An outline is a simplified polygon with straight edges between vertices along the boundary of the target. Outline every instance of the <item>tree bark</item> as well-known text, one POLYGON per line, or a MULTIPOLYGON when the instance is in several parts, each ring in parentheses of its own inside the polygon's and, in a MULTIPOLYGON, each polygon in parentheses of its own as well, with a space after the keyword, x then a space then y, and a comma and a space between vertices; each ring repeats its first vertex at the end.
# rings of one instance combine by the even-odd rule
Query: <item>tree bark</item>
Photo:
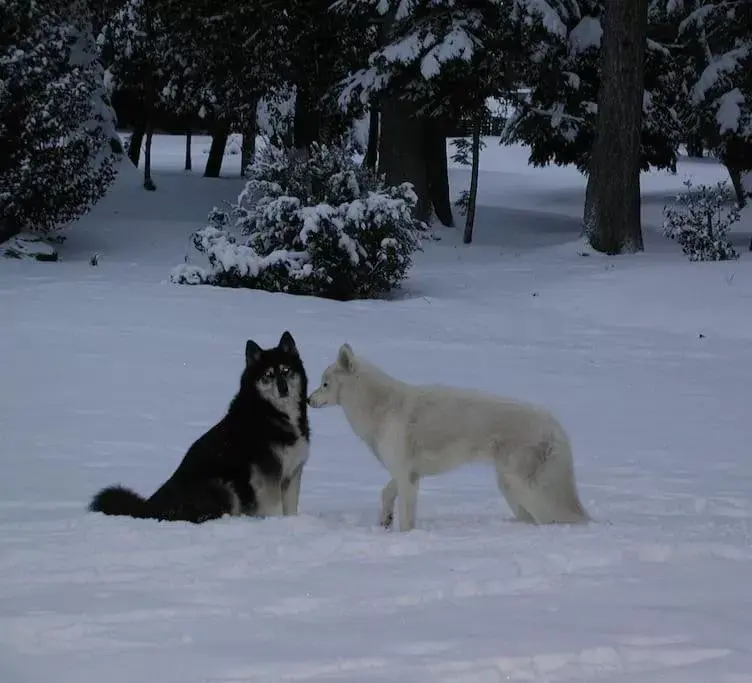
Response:
POLYGON ((644 65, 647 29, 648 0, 607 0, 604 13, 601 58, 601 80, 598 98, 598 116, 588 175, 583 225, 585 233, 593 249, 609 254, 632 253, 644 250, 641 220, 640 166, 642 111, 644 88, 644 65))
POLYGON ((21 232, 21 227, 12 217, 7 217, 4 219, 0 218, 0 244, 15 236, 21 232))
POLYGON ((398 95, 389 95, 382 100, 381 109, 381 131, 379 149, 379 174, 384 174, 387 185, 398 185, 404 182, 411 182, 418 199, 415 214, 416 219, 429 223, 432 206, 427 174, 427 166, 425 158, 425 129, 424 122, 414 115, 413 106, 399 99, 398 95))
POLYGON ((151 151, 153 132, 153 124, 147 124, 145 145, 144 150, 144 189, 151 191, 156 190, 156 186, 152 178, 151 171, 151 151))
POLYGON ((241 156, 241 177, 245 177, 247 168, 253 161, 255 154, 257 127, 257 122, 256 115, 259 99, 255 98, 251 101, 255 103, 250 106, 249 113, 242 132, 241 156))
POLYGON ((690 158, 701 158, 704 156, 703 141, 701 137, 697 134, 692 134, 688 136, 687 145, 687 153, 690 158))
POLYGON ((229 125, 223 121, 219 121, 215 123, 212 133, 212 140, 204 172, 204 177, 213 178, 218 178, 220 174, 227 142, 229 135, 229 125))
POLYGON ((742 181, 742 170, 736 167, 727 167, 734 191, 739 208, 744 208, 746 205, 746 193, 742 181))
POLYGON ((722 148, 719 156, 721 161, 727 169, 736 195, 738 206, 744 208, 752 190, 752 144, 743 139, 731 137, 722 148))
POLYGON ((426 172, 432 206, 439 221, 446 227, 454 227, 455 223, 453 218, 448 175, 448 164, 446 144, 446 129, 443 122, 437 119, 427 119, 425 123, 425 154, 426 172))
POLYGON ((149 191, 155 191, 156 187, 151 174, 151 149, 153 134, 156 94, 156 77, 154 61, 154 50, 152 20, 152 11, 150 0, 144 0, 143 4, 145 17, 146 48, 148 57, 148 67, 145 88, 145 109, 146 129, 144 179, 144 188, 149 191))
POLYGON ((185 170, 189 171, 192 170, 192 152, 191 148, 192 142, 192 132, 189 128, 186 133, 185 161, 185 170))
POLYGON ((146 129, 145 121, 136 124, 130 138, 127 154, 129 158, 136 167, 138 167, 140 160, 140 154, 146 129))
POLYGON ((471 153, 472 160, 471 171, 471 176, 466 217, 463 238, 463 243, 467 244, 471 243, 473 234, 477 200, 479 168, 480 149, 482 118, 480 113, 475 116, 473 123, 471 153))
POLYGON ((314 105, 308 93, 303 89, 298 87, 295 104, 293 128, 293 146, 299 156, 307 157, 311 144, 318 141, 321 124, 320 113, 314 105))
POLYGON ((369 127, 366 153, 364 159, 363 165, 372 171, 375 171, 377 164, 379 139, 380 117, 379 106, 377 97, 372 97, 370 102, 369 121, 369 127))

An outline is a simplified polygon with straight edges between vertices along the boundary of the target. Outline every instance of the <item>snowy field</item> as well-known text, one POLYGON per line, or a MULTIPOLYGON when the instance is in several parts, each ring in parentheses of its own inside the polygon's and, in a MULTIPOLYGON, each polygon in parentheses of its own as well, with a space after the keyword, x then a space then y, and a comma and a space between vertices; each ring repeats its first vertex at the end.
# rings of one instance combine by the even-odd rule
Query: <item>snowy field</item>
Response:
MULTIPOLYGON (((585 181, 574 169, 528 169, 525 149, 488 146, 483 153, 476 244, 461 246, 460 230, 440 229, 441 241, 426 245, 398 301, 342 303, 248 291, 170 285, 169 270, 191 252, 188 239, 212 206, 240 191, 239 156, 227 156, 223 179, 201 178, 208 140, 194 139, 194 174, 182 172, 184 139, 155 138, 155 193, 144 192, 136 169, 125 167, 111 193, 70 234, 57 264, 0 260, 0 683, 36 683, 467 682, 748 683, 752 678, 752 254, 746 251, 752 220, 736 233, 743 257, 735 263, 689 264, 676 246, 649 228, 646 253, 632 257, 582 256, 578 236, 585 181), (85 512, 95 490, 118 481, 148 495, 171 473, 192 441, 221 417, 237 386, 246 338, 272 345, 287 328, 297 339, 313 387, 343 341, 404 380, 462 385, 541 402, 557 413, 572 436, 580 495, 597 522, 584 528, 528 526, 512 522, 489 467, 475 466, 423 481, 418 508, 418 530, 404 535, 375 527, 385 471, 352 434, 339 408, 311 412, 312 454, 304 475, 299 518, 261 520, 227 519, 199 526, 110 518, 85 512)), ((663 204, 690 174, 696 184, 728 177, 712 162, 683 161, 677 176, 658 172, 643 177, 645 225, 657 226, 663 204)), ((468 170, 451 169, 454 194, 467 187, 468 170)))

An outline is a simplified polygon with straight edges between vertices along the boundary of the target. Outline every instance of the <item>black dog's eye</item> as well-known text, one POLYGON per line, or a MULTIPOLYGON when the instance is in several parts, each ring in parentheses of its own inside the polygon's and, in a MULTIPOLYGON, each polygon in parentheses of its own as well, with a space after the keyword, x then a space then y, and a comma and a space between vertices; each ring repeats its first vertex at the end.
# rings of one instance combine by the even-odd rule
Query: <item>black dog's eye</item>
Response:
POLYGON ((291 369, 287 366, 281 366, 280 368, 280 372, 283 376, 287 376, 291 373, 291 369))
POLYGON ((273 368, 270 368, 263 373, 263 378, 267 380, 272 379, 275 373, 273 368))

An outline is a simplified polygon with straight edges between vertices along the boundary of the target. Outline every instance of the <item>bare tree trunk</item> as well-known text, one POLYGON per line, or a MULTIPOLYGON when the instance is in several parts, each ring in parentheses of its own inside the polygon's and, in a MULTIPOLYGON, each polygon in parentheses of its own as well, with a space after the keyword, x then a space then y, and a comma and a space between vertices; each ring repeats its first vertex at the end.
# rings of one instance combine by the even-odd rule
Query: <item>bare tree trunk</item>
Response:
POLYGON ((129 158, 136 167, 138 167, 140 160, 140 153, 144 138, 146 127, 145 122, 140 122, 135 125, 130 137, 127 154, 129 158))
POLYGON ((739 208, 744 208, 746 205, 746 193, 742 181, 742 171, 737 167, 731 167, 727 166, 727 168, 734 190, 739 208))
POLYGON ((381 129, 379 151, 379 174, 384 174, 387 185, 398 185, 404 182, 411 182, 418 199, 415 215, 418 220, 429 222, 432 206, 427 174, 427 165, 425 159, 425 135, 424 122, 414 115, 413 109, 410 104, 400 100, 396 94, 382 99, 381 112, 381 129))
POLYGON ((144 188, 149 191, 155 191, 156 187, 151 174, 151 152, 153 132, 153 127, 150 122, 147 126, 144 153, 144 188))
POLYGON ((448 163, 446 145, 446 138, 444 122, 436 119, 425 120, 425 151, 426 173, 428 181, 432 205, 437 218, 445 227, 455 227, 452 212, 448 174, 448 163))
POLYGON ((702 158, 704 150, 703 147, 703 139, 697 134, 690 134, 687 141, 687 152, 689 157, 694 158, 702 158))
POLYGON ((227 142, 229 135, 229 125, 223 121, 217 121, 214 126, 212 133, 212 140, 204 172, 204 177, 218 178, 220 174, 227 142))
POLYGON ((739 207, 744 208, 752 190, 752 143, 736 137, 731 137, 720 151, 720 159, 727 169, 734 189, 739 207))
POLYGON ((309 94, 303 89, 298 87, 295 104, 293 128, 293 146, 298 157, 307 158, 311 144, 318 141, 320 133, 321 123, 320 114, 309 94))
POLYGON ((151 151, 155 113, 156 87, 156 76, 153 58, 154 52, 151 0, 144 0, 143 4, 145 16, 146 47, 148 58, 148 67, 146 80, 145 105, 146 135, 145 147, 144 188, 148 191, 155 191, 156 187, 151 174, 151 151))
POLYGON ((15 236, 21 232, 21 227, 13 217, 7 217, 4 219, 0 218, 0 244, 15 236))
POLYGON ((465 225, 463 236, 463 243, 469 244, 472 240, 476 210, 478 186, 482 115, 480 111, 474 118, 473 123, 471 153, 472 160, 471 171, 471 176, 465 225))
POLYGON ((642 111, 644 88, 644 63, 647 28, 648 0, 607 0, 604 13, 601 58, 601 81, 598 99, 598 116, 588 175, 583 225, 585 233, 593 249, 609 254, 633 253, 644 249, 641 221, 640 166, 642 111))
POLYGON ((185 161, 185 170, 189 171, 192 170, 192 151, 191 147, 192 143, 192 132, 189 128, 186 133, 185 161))
POLYGON ((259 98, 255 98, 251 101, 255 103, 249 109, 249 113, 248 118, 243 127, 241 150, 241 177, 245 177, 247 168, 253 161, 255 154, 257 127, 256 113, 258 105, 259 98))
POLYGON ((375 95, 370 102, 368 139, 366 153, 364 159, 363 165, 372 171, 375 171, 377 163, 379 139, 380 117, 378 99, 375 95))

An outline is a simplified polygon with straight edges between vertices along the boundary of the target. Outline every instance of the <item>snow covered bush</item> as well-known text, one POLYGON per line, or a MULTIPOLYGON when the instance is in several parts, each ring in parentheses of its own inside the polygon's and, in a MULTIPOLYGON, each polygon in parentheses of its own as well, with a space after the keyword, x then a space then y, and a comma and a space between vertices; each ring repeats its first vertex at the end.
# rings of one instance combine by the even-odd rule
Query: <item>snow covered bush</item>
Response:
POLYGON ((47 232, 79 218, 103 195, 116 174, 115 162, 123 147, 115 130, 114 115, 106 96, 102 68, 96 58, 96 47, 91 30, 84 18, 56 12, 55 5, 27 0, 0 0, 0 240, 23 231, 47 232))
POLYGON ((346 146, 330 147, 314 144, 308 159, 301 159, 269 144, 260 151, 248 172, 249 179, 237 202, 226 211, 214 209, 209 216, 209 225, 193 235, 193 245, 209 259, 209 271, 187 263, 177 267, 171 273, 173 282, 252 288, 270 291, 313 295, 340 300, 378 297, 397 287, 406 276, 426 226, 412 218, 417 197, 409 184, 388 187, 355 162, 346 146))
POLYGON ((691 180, 687 179, 684 183, 688 190, 677 197, 677 204, 672 207, 664 207, 664 216, 663 229, 666 236, 677 241, 691 261, 716 261, 737 259, 739 256, 727 235, 730 226, 740 219, 739 211, 734 202, 731 191, 725 183, 721 182, 714 186, 701 185, 693 193, 691 180))

